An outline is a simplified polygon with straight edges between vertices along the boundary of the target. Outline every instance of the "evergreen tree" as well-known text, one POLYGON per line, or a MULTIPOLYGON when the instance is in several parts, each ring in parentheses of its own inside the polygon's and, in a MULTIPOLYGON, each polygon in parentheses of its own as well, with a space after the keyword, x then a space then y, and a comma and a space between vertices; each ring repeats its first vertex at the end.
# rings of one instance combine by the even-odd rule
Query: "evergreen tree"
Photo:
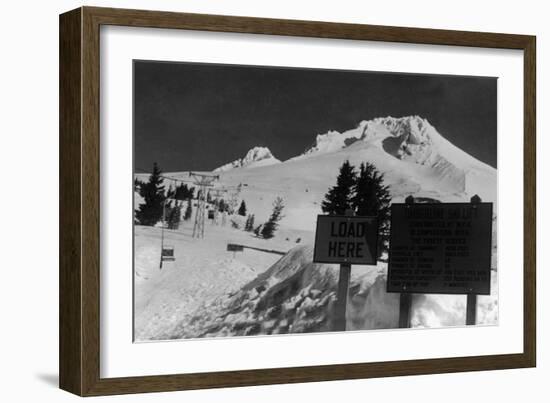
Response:
POLYGON ((261 234, 263 227, 263 225, 261 224, 257 226, 254 230, 254 234, 259 237, 261 234))
POLYGON ((247 208, 246 209, 246 204, 244 200, 243 199, 238 210, 238 214, 242 216, 246 216, 247 208))
POLYGON ((247 218, 244 230, 250 232, 252 232, 254 229, 254 220, 255 218, 253 214, 249 214, 247 218))
POLYGON ((390 210, 391 198, 388 186, 384 186, 384 176, 376 168, 373 164, 367 163, 360 164, 359 174, 354 189, 354 194, 351 203, 356 214, 360 216, 374 216, 378 217, 379 232, 378 243, 378 252, 379 256, 388 249, 390 226, 390 210))
POLYGON ((138 223, 142 225, 154 226, 158 221, 162 220, 163 210, 163 203, 165 199, 164 188, 162 184, 161 171, 157 164, 155 162, 153 166, 153 171, 149 178, 148 182, 144 183, 140 186, 140 194, 144 199, 144 203, 140 204, 139 208, 135 212, 135 216, 138 223))
POLYGON ((184 218, 186 221, 190 219, 192 215, 192 198, 189 198, 188 200, 187 207, 185 211, 184 218))
POLYGON ((183 183, 177 187, 175 191, 175 195, 174 198, 178 200, 185 200, 192 196, 192 192, 190 188, 184 183, 183 183))
POLYGON ((330 189, 325 196, 325 198, 322 202, 321 207, 322 211, 330 215, 344 215, 347 209, 352 208, 352 197, 357 175, 352 165, 347 160, 341 165, 336 185, 330 189))
POLYGON ((175 206, 173 207, 168 207, 166 211, 166 220, 168 228, 168 229, 172 229, 174 230, 179 228, 180 221, 181 217, 181 203, 176 202, 175 206))
POLYGON ((272 238, 278 226, 279 221, 283 218, 282 213, 283 208, 284 210, 284 205, 282 197, 277 197, 273 204, 273 210, 268 222, 265 223, 261 231, 262 237, 266 239, 272 238))
POLYGON ((250 217, 250 222, 248 231, 251 232, 254 230, 255 215, 253 213, 250 217))
POLYGON ((169 198, 165 199, 163 211, 163 216, 161 217, 161 221, 164 228, 169 228, 169 221, 170 213, 172 209, 172 202, 168 199, 169 198))

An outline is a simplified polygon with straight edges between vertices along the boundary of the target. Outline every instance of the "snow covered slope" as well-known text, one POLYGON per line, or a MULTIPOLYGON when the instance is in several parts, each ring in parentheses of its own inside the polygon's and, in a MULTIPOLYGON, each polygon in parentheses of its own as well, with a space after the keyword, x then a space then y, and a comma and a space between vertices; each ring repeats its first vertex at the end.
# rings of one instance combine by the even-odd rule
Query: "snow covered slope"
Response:
MULTIPOLYGON (((339 270, 337 265, 312 263, 313 249, 312 244, 295 247, 267 270, 245 285, 237 292, 223 295, 211 302, 200 307, 187 319, 171 330, 170 336, 174 338, 187 338, 321 332, 331 331, 336 317, 335 305, 339 270)), ((354 266, 350 282, 346 321, 346 330, 364 330, 397 328, 399 315, 399 294, 386 292, 386 263, 379 262, 378 266, 354 266)), ((462 295, 415 295, 412 302, 411 327, 443 327, 464 325, 466 312, 466 298, 462 295)), ((495 324, 498 319, 498 304, 497 277, 495 272, 492 277, 492 296, 478 296, 478 324, 495 324)), ((167 338, 166 334, 159 338, 167 338)))
POLYGON ((215 169, 214 172, 222 172, 237 168, 251 168, 255 167, 271 165, 276 164, 282 162, 274 157, 270 150, 266 147, 254 147, 248 151, 245 157, 241 158, 229 163, 215 169))

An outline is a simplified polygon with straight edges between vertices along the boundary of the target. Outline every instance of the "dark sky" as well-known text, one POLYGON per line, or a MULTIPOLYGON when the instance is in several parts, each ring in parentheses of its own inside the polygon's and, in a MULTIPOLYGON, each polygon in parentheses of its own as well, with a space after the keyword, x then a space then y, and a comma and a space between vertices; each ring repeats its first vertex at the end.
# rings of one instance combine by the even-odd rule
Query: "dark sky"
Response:
POLYGON ((390 115, 396 117, 416 115, 426 118, 446 138, 475 157, 496 168, 497 117, 497 82, 495 78, 303 69, 186 63, 134 61, 134 139, 136 171, 150 171, 153 163, 157 162, 163 171, 210 170, 241 157, 253 146, 267 146, 278 159, 284 160, 299 154, 312 145, 316 135, 332 130, 344 131, 355 127, 359 121, 390 115))

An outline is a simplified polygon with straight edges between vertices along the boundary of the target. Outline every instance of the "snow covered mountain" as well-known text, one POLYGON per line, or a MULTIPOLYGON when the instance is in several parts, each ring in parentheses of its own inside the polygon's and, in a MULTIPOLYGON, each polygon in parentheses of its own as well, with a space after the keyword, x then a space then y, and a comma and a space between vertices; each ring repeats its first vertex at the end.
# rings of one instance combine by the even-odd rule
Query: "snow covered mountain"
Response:
POLYGON ((271 165, 276 164, 282 162, 274 157, 270 150, 266 147, 255 147, 250 149, 244 157, 219 167, 214 170, 214 172, 222 172, 237 168, 248 168, 271 165))
POLYGON ((386 117, 361 122, 353 129, 342 132, 332 131, 317 136, 314 144, 301 155, 276 164, 255 165, 257 169, 224 169, 219 182, 230 185, 246 184, 241 197, 246 200, 247 206, 263 219, 270 212, 272 199, 268 195, 281 196, 286 201, 285 222, 296 228, 312 230, 317 214, 321 213, 320 202, 330 186, 334 185, 339 167, 345 159, 356 166, 363 162, 373 163, 385 176, 385 181, 389 186, 394 201, 399 202, 409 195, 447 202, 465 202, 476 193, 485 201, 497 203, 496 169, 476 159, 447 140, 425 119, 415 116, 398 118, 386 117))
MULTIPOLYGON (((229 187, 243 185, 240 198, 245 200, 248 208, 260 222, 267 220, 275 197, 280 196, 285 200, 284 218, 281 224, 300 230, 314 231, 316 216, 321 213, 320 204, 328 189, 335 184, 339 168, 345 159, 356 166, 363 162, 371 162, 384 174, 385 182, 389 187, 394 202, 401 202, 409 195, 427 200, 432 199, 444 202, 466 202, 476 193, 486 202, 497 202, 497 174, 496 169, 476 159, 447 140, 425 119, 418 116, 401 117, 383 117, 361 122, 354 128, 343 132, 331 131, 317 136, 313 145, 302 154, 282 162, 275 158, 266 147, 255 147, 248 152, 245 157, 220 167, 215 171, 221 176, 214 186, 229 187)), ((175 177, 187 178, 187 172, 169 173, 175 177)))
POLYGON ((342 150, 351 146, 357 142, 362 142, 397 159, 413 165, 425 167, 433 171, 431 177, 436 176, 440 185, 452 188, 455 192, 474 193, 483 188, 485 184, 493 178, 496 173, 495 169, 479 161, 445 139, 427 120, 417 116, 409 116, 400 118, 387 117, 374 119, 370 121, 363 121, 354 129, 341 133, 333 131, 317 136, 315 144, 302 155, 294 158, 296 160, 313 157, 342 150))

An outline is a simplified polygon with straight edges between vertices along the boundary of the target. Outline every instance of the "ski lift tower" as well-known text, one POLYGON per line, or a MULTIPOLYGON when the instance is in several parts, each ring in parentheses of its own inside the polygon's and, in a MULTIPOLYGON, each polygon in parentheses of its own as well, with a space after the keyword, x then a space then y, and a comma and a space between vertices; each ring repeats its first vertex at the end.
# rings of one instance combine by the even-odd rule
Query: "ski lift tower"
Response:
POLYGON ((205 174, 203 173, 189 172, 189 176, 194 179, 194 184, 199 187, 199 192, 198 203, 193 230, 193 237, 202 238, 204 237, 204 232, 206 208, 206 204, 207 196, 206 194, 207 188, 212 187, 214 182, 219 179, 219 175, 205 174))

